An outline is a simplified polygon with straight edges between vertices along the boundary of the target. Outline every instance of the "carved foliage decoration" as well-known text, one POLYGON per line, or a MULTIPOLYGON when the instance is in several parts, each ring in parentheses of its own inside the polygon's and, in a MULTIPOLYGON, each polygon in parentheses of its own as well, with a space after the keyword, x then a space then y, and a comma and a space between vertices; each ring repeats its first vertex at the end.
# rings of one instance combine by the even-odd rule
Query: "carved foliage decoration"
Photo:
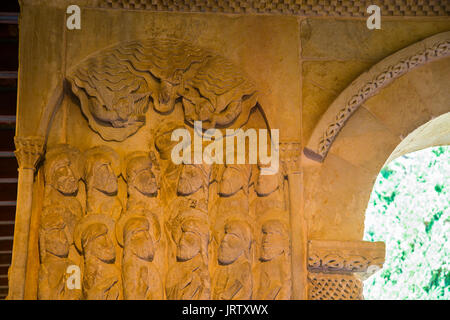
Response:
POLYGON ((241 127, 248 119, 251 110, 256 104, 256 90, 254 84, 228 60, 208 51, 178 40, 164 39, 148 39, 128 42, 102 51, 88 58, 75 67, 69 74, 68 78, 74 92, 80 100, 83 113, 88 119, 90 127, 106 140, 123 141, 144 125, 147 110, 151 105, 159 114, 170 114, 178 103, 183 107, 186 121, 191 124, 197 120, 203 121, 203 128, 241 127))

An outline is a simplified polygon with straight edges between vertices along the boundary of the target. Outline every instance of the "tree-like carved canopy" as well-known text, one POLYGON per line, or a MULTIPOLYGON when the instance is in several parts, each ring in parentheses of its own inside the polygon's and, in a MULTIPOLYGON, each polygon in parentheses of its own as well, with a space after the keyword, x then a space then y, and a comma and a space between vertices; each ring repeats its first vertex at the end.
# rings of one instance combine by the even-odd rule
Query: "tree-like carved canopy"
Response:
POLYGON ((153 38, 145 40, 138 40, 124 43, 102 50, 87 58, 70 71, 68 77, 72 90, 80 99, 82 111, 89 121, 90 127, 106 140, 122 141, 139 130, 145 123, 145 115, 150 108, 163 115, 170 115, 178 103, 183 107, 186 122, 192 125, 194 121, 203 121, 203 128, 240 128, 247 122, 251 109, 257 104, 257 90, 252 81, 234 65, 226 59, 209 51, 179 40, 153 38))

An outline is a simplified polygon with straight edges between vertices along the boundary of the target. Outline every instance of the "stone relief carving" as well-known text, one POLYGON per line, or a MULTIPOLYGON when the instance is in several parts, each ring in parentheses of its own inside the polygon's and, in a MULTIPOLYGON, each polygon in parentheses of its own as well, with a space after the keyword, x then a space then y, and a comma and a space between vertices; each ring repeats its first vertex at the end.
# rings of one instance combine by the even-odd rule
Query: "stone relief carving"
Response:
POLYGON ((208 247, 210 240, 210 235, 208 221, 208 216, 199 210, 193 209, 179 213, 174 219, 169 222, 168 228, 175 245, 175 255, 176 261, 173 260, 166 279, 166 297, 170 300, 199 300, 210 299, 211 293, 211 283, 208 267, 208 247))
POLYGON ((278 173, 271 175, 262 175, 260 174, 262 166, 259 163, 254 185, 255 187, 256 199, 252 203, 252 209, 255 213, 256 218, 260 217, 272 209, 286 210, 286 203, 284 187, 284 182, 285 178, 283 173, 279 171, 278 173))
POLYGON ((158 194, 160 187, 160 171, 158 162, 154 153, 138 152, 130 153, 125 160, 126 165, 122 171, 122 175, 127 183, 127 191, 128 195, 127 204, 127 211, 132 211, 138 209, 155 210, 159 210, 159 203, 158 194))
POLYGON ((83 210, 81 205, 76 197, 79 188, 80 172, 80 152, 75 148, 65 145, 59 145, 50 149, 45 153, 44 174, 45 185, 44 190, 44 207, 43 211, 45 212, 46 208, 54 208, 61 211, 72 237, 76 223, 83 215, 83 210))
POLYGON ((202 120, 204 128, 240 127, 247 122, 251 109, 256 106, 257 92, 253 83, 229 61, 206 50, 195 47, 183 41, 168 39, 149 39, 129 42, 104 50, 80 63, 69 74, 68 79, 74 92, 80 100, 82 111, 88 119, 90 127, 106 140, 123 141, 145 124, 145 117, 150 104, 156 112, 167 115, 173 111, 176 104, 183 107, 186 122, 192 125, 195 120, 202 120))
POLYGON ((198 165, 194 164, 184 164, 182 167, 178 182, 177 191, 179 198, 176 203, 178 208, 188 207, 195 208, 204 212, 208 212, 209 189, 211 169, 211 165, 203 164, 198 165))
POLYGON ((252 171, 252 165, 246 164, 226 164, 216 166, 215 174, 218 178, 214 179, 218 182, 217 190, 217 194, 214 206, 213 215, 214 219, 220 219, 225 220, 229 215, 238 214, 245 216, 249 215, 249 188, 251 183, 252 171))
POLYGON ((77 226, 75 230, 75 243, 78 250, 83 254, 84 262, 84 267, 82 287, 84 298, 88 300, 118 300, 123 298, 122 287, 122 279, 120 270, 116 265, 116 248, 114 242, 115 223, 110 216, 93 214, 85 217, 77 226))
POLYGON ((123 248, 122 271, 124 295, 124 299, 129 300, 158 300, 163 299, 163 286, 160 272, 153 262, 155 254, 161 235, 160 224, 156 215, 152 214, 147 211, 141 211, 140 213, 132 212, 125 215, 120 219, 116 227, 117 240, 123 248))
POLYGON ((213 294, 212 298, 216 300, 248 300, 252 298, 253 289, 252 268, 251 263, 253 258, 251 252, 253 239, 251 227, 248 223, 242 220, 232 219, 227 221, 223 227, 223 235, 220 236, 220 243, 218 247, 218 267, 215 273, 213 283, 213 294))
MULTIPOLYGON (((291 279, 290 256, 290 247, 289 230, 285 223, 279 220, 273 219, 267 219, 262 223, 261 230, 262 235, 259 261, 259 274, 260 276, 258 286, 257 299, 264 300, 287 300, 291 298, 291 279)), ((282 212, 276 212, 272 211, 273 216, 281 216, 282 212)))
POLYGON ((65 220, 65 208, 52 206, 45 209, 41 217, 39 232, 39 240, 40 262, 38 285, 38 294, 37 298, 41 300, 77 300, 81 298, 81 290, 77 289, 68 289, 67 285, 68 275, 66 271, 68 267, 76 263, 69 259, 69 254, 70 246, 73 242, 73 232, 67 224, 65 220))
POLYGON ((118 182, 117 178, 120 172, 120 160, 118 155, 112 148, 105 146, 98 146, 87 150, 84 154, 84 180, 86 184, 86 196, 87 200, 86 211, 87 214, 105 214, 111 216, 115 221, 120 217, 122 210, 122 205, 117 196, 118 188, 118 182))
MULTIPOLYGON (((291 251, 291 231, 285 186, 286 176, 300 172, 299 157, 301 146, 298 142, 281 143, 281 171, 274 175, 260 175, 261 165, 256 166, 243 164, 207 165, 190 164, 176 165, 171 161, 171 150, 176 143, 170 140, 174 129, 185 128, 191 131, 194 120, 202 120, 204 128, 238 128, 246 124, 258 95, 253 83, 227 60, 208 51, 177 40, 151 39, 124 43, 104 50, 88 58, 69 72, 68 78, 91 128, 105 140, 117 141, 86 149, 82 155, 77 149, 65 144, 47 149, 43 168, 45 183, 39 238, 41 264, 39 274, 39 298, 72 299, 224 299, 229 300, 252 299, 290 299, 293 291, 291 251), (146 125, 146 121, 155 111, 160 119, 173 114, 177 107, 181 117, 166 118, 157 128, 149 128, 148 147, 124 156, 125 144, 119 144, 146 125), (72 263, 83 267, 82 291, 67 291, 65 268, 72 263), (79 261, 71 260, 70 247, 74 242, 77 249, 79 261), (77 199, 86 199, 85 210, 77 199), (123 215, 121 199, 126 205, 123 215), (79 182, 81 176, 85 186, 79 182)), ((312 249, 309 256, 310 298, 360 297, 360 283, 348 274, 335 275, 330 272, 363 272, 376 261, 353 251, 323 253, 312 249), (342 285, 350 294, 340 292, 342 285)), ((18 145, 25 144, 28 153, 18 150, 21 167, 34 168, 42 154, 43 140, 37 139, 23 142, 18 138, 18 145)))

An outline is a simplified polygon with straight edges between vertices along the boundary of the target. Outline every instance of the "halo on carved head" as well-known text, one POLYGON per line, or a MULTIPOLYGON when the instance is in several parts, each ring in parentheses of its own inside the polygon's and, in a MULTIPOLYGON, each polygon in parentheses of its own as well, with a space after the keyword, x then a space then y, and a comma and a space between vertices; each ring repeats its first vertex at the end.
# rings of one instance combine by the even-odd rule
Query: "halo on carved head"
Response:
POLYGON ((46 183, 53 183, 50 180, 53 172, 63 165, 68 165, 70 166, 75 177, 78 181, 81 177, 82 173, 81 152, 76 148, 65 144, 60 144, 53 147, 47 149, 45 156, 44 171, 44 176, 46 180, 46 183))
POLYGON ((129 153, 122 162, 121 167, 121 171, 123 179, 127 182, 130 175, 134 171, 139 171, 146 168, 150 168, 154 175, 159 186, 160 180, 160 169, 159 165, 158 160, 154 152, 134 151, 136 152, 129 153))
POLYGON ((226 164, 219 167, 215 172, 216 176, 215 180, 220 184, 223 179, 223 175, 226 169, 235 170, 239 172, 241 176, 242 180, 242 189, 246 195, 247 193, 248 195, 250 184, 251 186, 252 168, 253 165, 249 164, 239 164, 233 163, 235 164, 226 164))
POLYGON ((113 240, 114 239, 115 225, 114 220, 108 216, 101 214, 93 214, 87 216, 83 218, 75 228, 74 235, 74 239, 75 245, 79 252, 83 252, 85 248, 87 243, 99 236, 98 231, 93 229, 95 229, 91 227, 98 225, 99 227, 98 229, 102 234, 104 229, 110 239, 113 240), (102 225, 106 228, 101 227, 102 225))
POLYGON ((112 169, 116 176, 120 176, 120 158, 118 154, 111 148, 107 146, 96 146, 85 151, 83 155, 84 165, 83 171, 83 175, 85 179, 91 173, 93 163, 94 163, 100 159, 105 159, 110 165, 112 169))
POLYGON ((127 229, 132 227, 131 224, 133 221, 137 221, 139 220, 143 221, 147 221, 148 225, 148 231, 152 234, 154 242, 159 242, 161 235, 161 229, 160 224, 156 215, 148 210, 143 209, 136 212, 130 212, 122 216, 119 220, 116 225, 116 237, 118 242, 120 246, 124 246, 126 234, 128 230, 127 229))
POLYGON ((226 225, 233 221, 240 221, 244 224, 249 228, 251 235, 252 240, 253 238, 254 230, 252 221, 249 216, 248 211, 247 213, 243 207, 242 210, 238 209, 238 212, 234 212, 226 215, 218 216, 214 225, 213 237, 216 243, 219 244, 225 233, 225 229, 226 225))

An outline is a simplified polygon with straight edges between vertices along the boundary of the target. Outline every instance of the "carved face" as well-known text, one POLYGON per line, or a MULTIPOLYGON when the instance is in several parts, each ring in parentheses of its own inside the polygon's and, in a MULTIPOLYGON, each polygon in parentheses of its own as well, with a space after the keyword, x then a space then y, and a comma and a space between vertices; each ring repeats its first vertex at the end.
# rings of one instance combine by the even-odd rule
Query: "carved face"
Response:
POLYGON ((236 167, 231 166, 227 167, 226 167, 223 173, 219 188, 219 192, 221 195, 228 196, 232 195, 236 193, 243 188, 243 178, 241 173, 236 167))
POLYGON ((191 165, 184 165, 179 179, 178 186, 178 193, 182 195, 189 195, 194 193, 201 188, 203 183, 202 178, 202 174, 201 169, 191 165))
POLYGON ((52 180, 55 188, 62 193, 66 195, 70 195, 76 193, 78 189, 78 181, 75 176, 70 165, 70 161, 66 161, 56 168, 53 174, 52 180))
POLYGON ((64 228, 53 228, 45 231, 44 238, 46 251, 56 256, 61 257, 67 257, 69 250, 69 242, 64 228))
POLYGON ((110 263, 114 262, 116 256, 115 247, 110 238, 108 234, 107 227, 103 224, 98 223, 90 226, 87 229, 84 233, 83 240, 83 247, 86 253, 90 255, 94 256, 106 263, 110 263))
POLYGON ((149 232, 149 225, 147 219, 131 219, 125 227, 125 250, 131 250, 133 254, 142 259, 148 261, 152 261, 154 256, 154 243, 152 238, 149 232))
POLYGON ((109 195, 112 195, 116 193, 118 189, 118 185, 117 178, 109 163, 103 162, 98 162, 94 164, 91 180, 92 186, 98 190, 109 195))
POLYGON ((134 173, 129 182, 133 186, 141 193, 147 196, 151 196, 157 194, 158 187, 155 176, 150 168, 148 167, 134 173))
POLYGON ((246 231, 242 225, 233 223, 230 223, 225 226, 225 234, 220 244, 218 251, 218 257, 219 263, 223 265, 227 265, 232 263, 238 259, 246 249, 250 247, 249 238, 245 237, 246 231))
POLYGON ((278 226, 276 222, 268 223, 263 226, 262 249, 261 260, 265 261, 269 261, 285 252, 286 246, 286 235, 283 235, 283 229, 278 226))
POLYGON ((257 178, 257 182, 255 188, 256 193, 261 196, 266 196, 272 193, 279 188, 279 178, 277 174, 271 175, 262 175, 259 173, 257 178))
POLYGON ((182 233, 179 242, 177 246, 177 261, 187 261, 193 258, 200 253, 201 247, 201 239, 198 233, 193 230, 194 226, 190 226, 186 224, 182 226, 182 233))

